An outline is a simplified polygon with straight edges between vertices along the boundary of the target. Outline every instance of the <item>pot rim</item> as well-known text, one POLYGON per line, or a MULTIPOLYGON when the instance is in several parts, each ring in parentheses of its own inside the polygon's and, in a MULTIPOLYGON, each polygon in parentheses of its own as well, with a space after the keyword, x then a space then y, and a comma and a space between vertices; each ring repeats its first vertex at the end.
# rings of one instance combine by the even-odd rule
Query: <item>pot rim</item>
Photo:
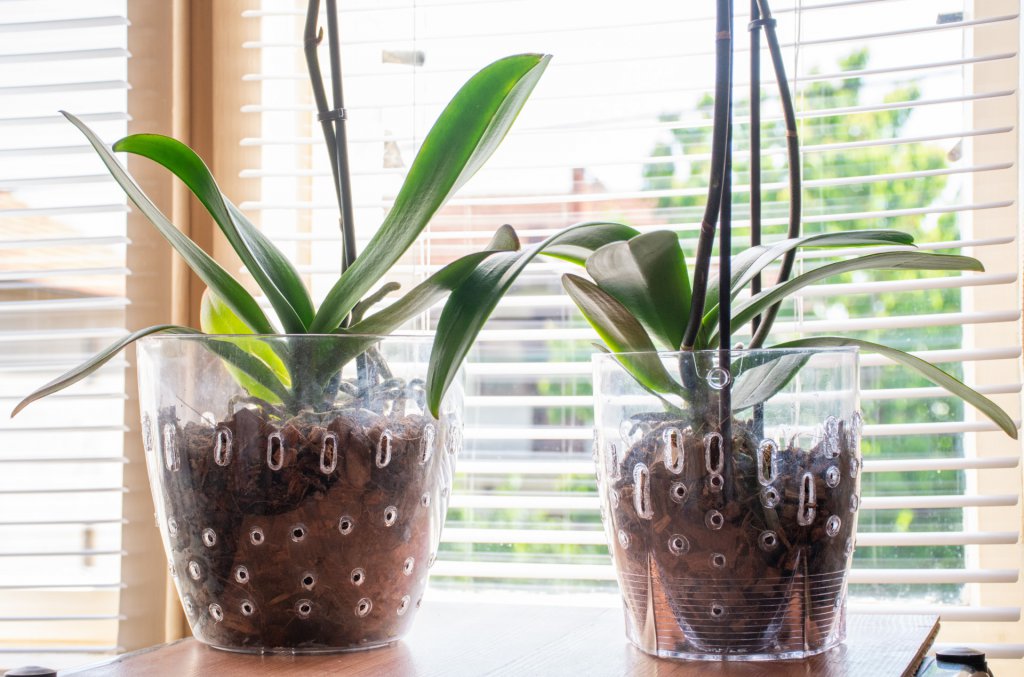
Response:
MULTIPOLYGON (((831 346, 827 347, 762 348, 750 349, 730 348, 728 352, 730 357, 740 357, 764 354, 800 354, 815 355, 819 354, 858 355, 860 351, 859 346, 831 346)), ((656 355, 661 358, 674 357, 689 355, 719 357, 723 351, 718 348, 713 349, 691 350, 664 350, 620 352, 596 352, 591 355, 592 361, 629 356, 656 355)))

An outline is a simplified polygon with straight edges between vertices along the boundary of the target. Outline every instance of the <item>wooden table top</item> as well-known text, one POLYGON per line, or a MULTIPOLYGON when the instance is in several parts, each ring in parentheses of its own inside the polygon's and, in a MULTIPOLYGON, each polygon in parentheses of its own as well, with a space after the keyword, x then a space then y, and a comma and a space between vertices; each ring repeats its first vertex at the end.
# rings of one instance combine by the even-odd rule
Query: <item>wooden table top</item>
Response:
POLYGON ((676 677, 726 675, 777 677, 871 677, 913 675, 939 629, 935 616, 898 616, 850 615, 848 642, 825 653, 803 661, 749 662, 685 662, 651 658, 626 643, 622 613, 617 609, 498 604, 435 602, 423 606, 408 637, 392 647, 345 654, 302 656, 236 654, 215 650, 189 639, 120 656, 108 662, 64 674, 102 677, 193 676, 257 676, 340 675, 348 677, 459 677, 498 676, 533 677, 583 675, 587 677, 621 676, 638 677, 676 677))

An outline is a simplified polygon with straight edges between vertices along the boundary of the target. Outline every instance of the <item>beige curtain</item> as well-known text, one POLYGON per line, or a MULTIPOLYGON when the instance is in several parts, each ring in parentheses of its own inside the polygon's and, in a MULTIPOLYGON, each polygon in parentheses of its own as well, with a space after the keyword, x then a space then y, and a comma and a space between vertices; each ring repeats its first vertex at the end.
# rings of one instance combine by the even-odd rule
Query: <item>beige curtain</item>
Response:
MULTIPOLYGON (((189 144, 203 157, 219 179, 222 189, 238 203, 247 198, 245 182, 238 179, 238 168, 245 157, 238 140, 253 133, 258 116, 243 116, 239 111, 246 94, 242 74, 256 71, 256 52, 241 49, 242 43, 257 34, 258 20, 242 20, 242 11, 258 6, 258 0, 129 0, 129 92, 130 133, 151 132, 171 135, 189 144)), ((124 511, 122 577, 125 587, 120 597, 119 645, 129 651, 189 635, 188 628, 168 574, 167 563, 154 521, 140 432, 135 365, 129 354, 130 366, 126 372, 125 449, 126 454, 124 511)), ((198 326, 198 309, 203 286, 142 215, 135 211, 129 216, 128 283, 128 326, 131 330, 166 322, 198 326)), ((183 231, 230 270, 239 270, 237 259, 201 205, 167 171, 144 159, 128 158, 130 170, 157 205, 183 231)))

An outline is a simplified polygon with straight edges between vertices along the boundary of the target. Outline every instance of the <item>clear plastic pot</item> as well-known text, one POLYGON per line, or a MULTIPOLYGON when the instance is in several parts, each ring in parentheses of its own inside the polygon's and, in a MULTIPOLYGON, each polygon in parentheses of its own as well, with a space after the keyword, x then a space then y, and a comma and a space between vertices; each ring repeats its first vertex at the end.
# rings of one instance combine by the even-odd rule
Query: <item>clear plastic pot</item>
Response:
POLYGON ((604 523, 624 602, 628 638, 642 651, 664 657, 713 660, 797 659, 824 651, 844 640, 847 578, 855 541, 860 479, 857 350, 732 350, 725 360, 719 351, 595 356, 595 456, 604 523), (643 360, 659 360, 675 384, 673 392, 654 395, 626 370, 643 360))
POLYGON ((157 336, 139 341, 140 402, 150 481, 170 569, 194 636, 212 646, 236 651, 305 653, 364 649, 393 643, 406 632, 421 602, 445 517, 455 460, 462 443, 461 384, 450 388, 437 421, 425 407, 424 377, 431 344, 427 338, 340 336, 157 336))

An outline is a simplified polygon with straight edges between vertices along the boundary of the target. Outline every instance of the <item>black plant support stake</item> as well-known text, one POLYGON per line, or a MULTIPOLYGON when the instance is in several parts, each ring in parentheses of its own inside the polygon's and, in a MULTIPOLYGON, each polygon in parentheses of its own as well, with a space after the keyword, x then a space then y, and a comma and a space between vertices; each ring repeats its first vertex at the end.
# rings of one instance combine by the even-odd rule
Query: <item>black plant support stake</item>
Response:
POLYGON ((343 237, 344 246, 342 272, 354 263, 356 255, 356 243, 348 157, 347 149, 346 112, 344 106, 342 70, 340 56, 340 36, 338 28, 338 17, 336 0, 327 0, 328 37, 332 77, 332 89, 334 109, 329 114, 334 121, 335 131, 335 154, 337 158, 337 191, 341 198, 341 210, 340 227, 343 237))
MULTIPOLYGON (((750 117, 750 156, 749 160, 750 172, 750 247, 761 246, 762 224, 761 133, 761 106, 760 57, 761 43, 760 39, 761 17, 757 0, 751 0, 749 32, 750 40, 750 90, 749 95, 750 117)), ((756 404, 753 409, 753 419, 754 433, 763 438, 764 404, 756 404)), ((751 281, 751 294, 755 295, 761 292, 761 274, 757 273, 751 281)), ((760 314, 752 319, 752 334, 756 334, 761 321, 760 314)))
MULTIPOLYGON (((318 30, 320 0, 310 0, 307 9, 304 37, 304 51, 318 115, 328 151, 340 213, 339 224, 342 237, 342 251, 341 272, 345 272, 357 256, 345 122, 347 117, 344 105, 340 51, 340 39, 337 16, 337 0, 327 0, 327 34, 331 68, 333 108, 329 108, 317 51, 319 44, 323 37, 322 29, 318 30)), ((360 354, 356 359, 358 378, 361 383, 366 383, 369 372, 365 354, 360 354)), ((333 399, 333 386, 329 386, 328 399, 333 399)), ((350 317, 342 323, 347 327, 350 317)))
MULTIPOLYGON (((789 172, 790 201, 787 238, 799 238, 801 227, 802 195, 801 162, 794 104, 786 73, 776 29, 776 22, 773 17, 767 0, 756 0, 760 15, 756 23, 763 26, 779 90, 785 121, 789 172)), ((781 304, 775 304, 765 311, 755 331, 750 343, 750 348, 760 348, 769 334, 781 304)), ((794 248, 783 256, 777 283, 788 280, 792 270, 796 252, 794 248)))
POLYGON ((318 30, 319 0, 310 0, 307 11, 304 35, 304 50, 318 116, 328 150, 340 214, 339 220, 343 243, 342 268, 343 273, 356 257, 356 251, 345 124, 346 112, 344 108, 336 0, 327 0, 328 38, 331 64, 333 108, 329 107, 317 51, 319 44, 323 37, 322 29, 318 30))
POLYGON ((729 107, 731 96, 731 61, 732 57, 731 0, 717 0, 716 39, 716 77, 711 166, 707 202, 701 224, 695 259, 692 287, 692 304, 681 348, 685 351, 692 350, 698 335, 704 311, 710 264, 716 228, 722 201, 722 183, 726 159, 729 107))
MULTIPOLYGON (((761 111, 760 54, 760 34, 761 24, 758 0, 750 0, 751 21, 749 25, 750 43, 750 160, 750 246, 755 247, 761 245, 762 213, 761 166, 761 111)), ((761 273, 756 273, 751 282, 751 292, 754 296, 761 291, 761 273)), ((760 316, 755 316, 751 323, 755 333, 760 323, 760 316)))
POLYGON ((731 391, 732 383, 730 350, 731 336, 731 252, 733 117, 732 89, 734 44, 732 40, 733 22, 733 8, 731 0, 726 1, 728 41, 730 48, 730 57, 726 67, 729 96, 725 124, 725 159, 722 171, 721 186, 719 244, 719 297, 719 366, 728 375, 719 394, 719 417, 723 459, 726 470, 724 488, 726 501, 731 501, 733 497, 733 486, 734 467, 732 455, 731 412, 731 391))

